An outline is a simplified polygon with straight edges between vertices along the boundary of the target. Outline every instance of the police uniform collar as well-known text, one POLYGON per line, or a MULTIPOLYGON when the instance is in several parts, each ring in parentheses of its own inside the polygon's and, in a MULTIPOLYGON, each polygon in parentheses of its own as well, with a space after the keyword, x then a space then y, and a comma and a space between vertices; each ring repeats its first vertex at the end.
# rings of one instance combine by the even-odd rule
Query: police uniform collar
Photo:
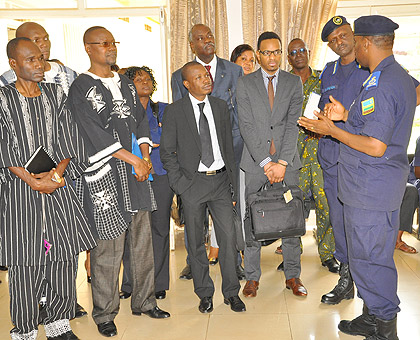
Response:
POLYGON ((395 59, 394 55, 390 55, 381 61, 378 65, 373 71, 372 73, 376 71, 380 71, 384 69, 386 67, 396 62, 395 59))

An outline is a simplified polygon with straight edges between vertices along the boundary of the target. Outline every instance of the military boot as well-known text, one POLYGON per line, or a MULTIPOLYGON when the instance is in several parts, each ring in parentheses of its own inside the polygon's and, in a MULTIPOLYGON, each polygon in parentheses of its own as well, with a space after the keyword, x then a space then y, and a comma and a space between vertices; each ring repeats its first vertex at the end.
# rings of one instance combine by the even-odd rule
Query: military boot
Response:
POLYGON ((367 336, 368 337, 376 335, 377 331, 376 317, 374 315, 370 314, 368 309, 365 304, 363 307, 363 314, 356 318, 350 321, 348 320, 341 320, 338 326, 339 330, 346 334, 367 336))
POLYGON ((365 340, 397 340, 399 339, 397 335, 397 316, 393 319, 388 321, 377 318, 376 319, 377 329, 377 333, 373 335, 366 338, 365 340))
POLYGON ((352 278, 350 272, 349 268, 349 264, 341 263, 340 266, 339 273, 340 277, 337 284, 332 291, 322 296, 321 301, 323 303, 333 305, 340 303, 344 299, 348 300, 354 298, 354 287, 352 278))

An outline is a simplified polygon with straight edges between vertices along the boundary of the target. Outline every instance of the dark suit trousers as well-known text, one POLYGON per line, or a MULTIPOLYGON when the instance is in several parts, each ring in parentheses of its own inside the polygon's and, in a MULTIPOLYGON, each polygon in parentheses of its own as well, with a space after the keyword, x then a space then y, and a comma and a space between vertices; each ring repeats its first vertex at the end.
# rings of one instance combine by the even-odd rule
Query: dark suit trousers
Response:
POLYGON ((400 210, 400 222, 399 231, 405 231, 410 233, 412 232, 413 218, 415 211, 419 206, 419 194, 416 187, 409 183, 407 183, 400 210))
POLYGON ((192 184, 181 196, 184 207, 185 221, 185 226, 188 236, 188 248, 187 248, 193 279, 195 293, 201 298, 213 296, 214 292, 214 287, 213 282, 209 275, 209 265, 204 240, 205 227, 203 227, 207 206, 212 217, 217 240, 219 247, 219 260, 222 277, 222 292, 225 298, 228 298, 239 294, 240 285, 235 271, 237 254, 235 246, 235 235, 233 227, 233 210, 231 194, 230 182, 226 171, 212 176, 207 176, 204 174, 197 174, 193 180, 192 184))
MULTIPOLYGON (((283 238, 282 243, 284 267, 284 271, 286 280, 293 278, 299 278, 301 271, 301 264, 300 260, 301 256, 300 239, 299 237, 283 238)), ((246 245, 244 253, 244 265, 246 280, 250 280, 259 281, 261 274, 261 267, 260 263, 261 253, 261 242, 253 240, 249 230, 246 227, 245 231, 246 245)), ((246 172, 245 175, 245 193, 246 197, 251 193, 257 192, 264 184, 267 180, 267 178, 263 173, 257 174, 246 172)), ((299 185, 299 171, 294 171, 286 174, 285 184, 289 185, 299 185)))

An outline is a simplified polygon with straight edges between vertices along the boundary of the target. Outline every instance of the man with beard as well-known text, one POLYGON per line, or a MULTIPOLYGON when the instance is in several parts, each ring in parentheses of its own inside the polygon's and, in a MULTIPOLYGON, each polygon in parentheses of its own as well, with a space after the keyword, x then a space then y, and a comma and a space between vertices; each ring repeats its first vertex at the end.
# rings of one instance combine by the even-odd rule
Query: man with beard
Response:
POLYGON ((131 310, 134 315, 145 314, 152 318, 168 318, 170 314, 157 308, 154 290, 154 269, 150 219, 150 211, 156 209, 156 204, 148 177, 150 172, 149 145, 151 146, 147 116, 140 102, 133 82, 126 77, 111 71, 111 66, 115 64, 117 55, 117 43, 111 33, 103 27, 93 26, 86 31, 83 38, 84 45, 91 62, 91 68, 75 80, 70 88, 69 97, 70 107, 79 125, 88 150, 90 165, 76 186, 87 215, 98 236, 98 246, 91 251, 91 264, 93 309, 92 316, 101 334, 108 337, 117 335, 117 330, 114 320, 119 310, 118 278, 124 249, 124 242, 127 232, 131 258, 136 260, 130 262, 132 289, 131 310))
POLYGON ((325 106, 325 115, 318 114, 319 120, 311 120, 304 117, 299 118, 299 124, 314 132, 332 136, 341 142, 338 161, 338 176, 339 198, 343 204, 344 218, 348 249, 348 257, 352 276, 364 303, 362 315, 351 321, 344 320, 340 322, 338 327, 342 332, 353 335, 365 335, 367 340, 398 340, 397 331, 397 314, 400 310, 398 306, 397 285, 398 278, 393 257, 399 224, 399 213, 409 169, 407 155, 407 148, 410 137, 416 104, 416 90, 412 79, 396 61, 393 55, 394 32, 399 26, 388 18, 377 15, 359 17, 354 24, 355 46, 355 56, 360 64, 369 69, 370 75, 348 111, 334 97, 330 96, 331 103, 325 106), (333 121, 345 122, 341 129, 333 121))
MULTIPOLYGON (((324 186, 322 170, 317 158, 318 141, 319 137, 306 129, 300 128, 298 138, 298 151, 302 165, 299 175, 299 185, 306 195, 312 194, 314 198, 316 216, 318 251, 321 259, 322 265, 327 267, 330 272, 337 273, 339 268, 338 264, 334 257, 335 246, 333 232, 330 222, 328 204, 324 190, 324 186)), ((299 75, 302 81, 304 98, 302 112, 303 113, 311 93, 320 94, 320 88, 319 71, 313 70, 309 67, 309 52, 304 42, 300 38, 296 38, 289 43, 288 50, 288 59, 289 63, 292 67, 291 73, 299 75)))
MULTIPOLYGON (((215 42, 214 35, 209 27, 203 24, 196 24, 190 29, 189 36, 190 48, 196 56, 195 60, 204 66, 209 73, 212 84, 211 95, 226 101, 228 106, 232 129, 233 142, 236 168, 236 175, 238 179, 238 200, 240 196, 239 192, 241 187, 239 180, 240 169, 239 166, 243 149, 243 140, 240 134, 238 122, 238 112, 236 98, 236 87, 238 79, 243 75, 242 67, 222 58, 216 57, 215 42)), ((181 69, 179 69, 172 74, 171 84, 173 103, 186 95, 188 91, 183 84, 181 69)), ((242 259, 238 255, 238 263, 236 268, 237 274, 239 279, 244 279, 244 273, 241 264, 242 259)), ((187 265, 181 273, 180 278, 185 279, 192 279, 187 257, 187 265)), ((240 201, 236 206, 236 208, 240 216, 240 201)), ((185 236, 185 242, 187 248, 188 238, 187 233, 185 236)))
POLYGON ((84 144, 72 115, 66 106, 66 97, 61 87, 54 84, 41 82, 44 75, 44 64, 43 55, 38 47, 28 38, 14 38, 7 44, 7 52, 10 65, 17 77, 16 82, 0 88, 0 139, 0 180, 1 184, 0 207, 0 254, 1 264, 9 266, 10 311, 12 322, 15 326, 11 331, 11 338, 15 340, 36 340, 38 331, 38 324, 43 322, 47 340, 73 340, 78 339, 71 330, 69 319, 74 317, 75 310, 76 290, 75 281, 76 255, 95 246, 95 242, 85 215, 72 186, 71 181, 82 174, 88 163, 88 159, 84 144), (58 165, 50 171, 32 174, 25 170, 24 165, 41 146, 58 165), (40 316, 39 301, 45 296, 45 315, 40 316))

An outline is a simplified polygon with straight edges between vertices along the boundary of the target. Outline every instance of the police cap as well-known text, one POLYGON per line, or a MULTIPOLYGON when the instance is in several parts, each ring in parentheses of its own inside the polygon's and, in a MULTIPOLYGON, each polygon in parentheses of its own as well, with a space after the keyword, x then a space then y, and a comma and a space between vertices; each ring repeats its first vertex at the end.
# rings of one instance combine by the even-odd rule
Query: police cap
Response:
POLYGON ((390 19, 384 16, 378 15, 372 15, 368 16, 362 16, 355 20, 354 25, 354 36, 374 36, 389 35, 393 34, 395 30, 399 28, 399 25, 394 22, 390 19))
POLYGON ((321 38, 323 42, 327 42, 328 40, 328 36, 336 29, 348 23, 345 17, 341 16, 334 16, 327 22, 323 28, 321 35, 321 38))

